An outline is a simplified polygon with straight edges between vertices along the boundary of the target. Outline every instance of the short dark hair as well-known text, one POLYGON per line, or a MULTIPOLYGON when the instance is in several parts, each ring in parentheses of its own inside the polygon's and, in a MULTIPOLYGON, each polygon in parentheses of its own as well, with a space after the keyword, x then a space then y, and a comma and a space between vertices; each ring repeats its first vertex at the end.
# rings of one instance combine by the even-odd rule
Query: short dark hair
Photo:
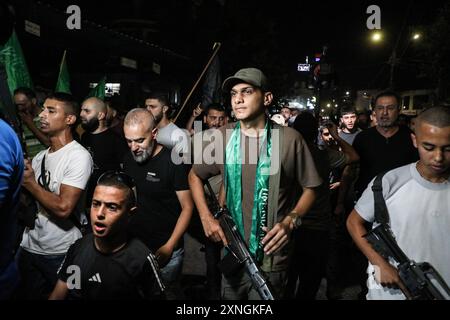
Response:
POLYGON ((25 95, 28 99, 33 100, 31 99, 36 99, 36 95, 34 91, 30 88, 26 87, 17 87, 19 88, 15 89, 13 95, 21 94, 25 95))
POLYGON ((432 107, 425 110, 418 116, 415 122, 416 126, 419 124, 424 122, 437 127, 442 128, 450 126, 450 107, 442 106, 438 106, 436 107, 432 107))
POLYGON ((211 103, 206 107, 204 112, 206 116, 208 114, 210 110, 215 110, 217 111, 226 113, 226 111, 223 105, 219 103, 211 103))
POLYGON ((388 90, 378 93, 372 101, 372 110, 374 110, 376 106, 376 103, 379 98, 386 97, 393 97, 396 99, 397 103, 397 108, 401 109, 400 108, 401 98, 399 94, 393 91, 388 90))
POLYGON ((356 110, 353 106, 349 105, 343 105, 345 106, 341 107, 340 114, 341 117, 348 114, 357 114, 356 110))
POLYGON ((122 172, 116 171, 107 171, 99 177, 97 182, 97 186, 110 186, 122 190, 126 192, 126 199, 125 204, 127 209, 135 207, 137 201, 135 192, 136 186, 133 179, 128 175, 122 172))
POLYGON ((145 100, 150 99, 155 99, 159 101, 162 104, 169 107, 169 110, 171 107, 168 93, 164 91, 153 91, 146 96, 145 100))
POLYGON ((47 97, 47 99, 51 99, 56 100, 63 103, 65 112, 70 115, 75 115, 78 119, 80 113, 79 106, 78 102, 75 99, 73 95, 67 93, 61 92, 54 92, 47 97))

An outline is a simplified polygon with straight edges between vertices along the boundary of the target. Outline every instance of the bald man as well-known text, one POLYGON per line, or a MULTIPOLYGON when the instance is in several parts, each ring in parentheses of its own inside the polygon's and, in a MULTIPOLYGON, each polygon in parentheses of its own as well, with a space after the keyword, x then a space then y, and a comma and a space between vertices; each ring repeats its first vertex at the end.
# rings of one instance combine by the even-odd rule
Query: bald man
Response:
POLYGON ((183 299, 179 281, 181 273, 184 254, 183 243, 183 236, 189 224, 193 209, 193 202, 190 191, 187 177, 188 173, 186 166, 182 164, 176 164, 171 157, 171 150, 157 143, 158 128, 156 126, 154 118, 150 112, 144 109, 133 109, 127 114, 124 124, 124 134, 130 150, 124 160, 124 171, 134 179, 137 189, 137 212, 131 219, 129 226, 131 233, 145 243, 155 254, 161 267, 162 279, 166 286, 166 295, 168 299, 183 299))
POLYGON ((125 140, 107 127, 106 118, 107 108, 104 102, 96 97, 92 97, 85 100, 82 104, 80 116, 82 126, 85 131, 82 136, 81 143, 90 153, 94 162, 94 170, 88 184, 86 196, 86 208, 90 208, 93 193, 98 177, 106 171, 111 170, 120 170, 124 155, 127 151, 127 146, 125 140))

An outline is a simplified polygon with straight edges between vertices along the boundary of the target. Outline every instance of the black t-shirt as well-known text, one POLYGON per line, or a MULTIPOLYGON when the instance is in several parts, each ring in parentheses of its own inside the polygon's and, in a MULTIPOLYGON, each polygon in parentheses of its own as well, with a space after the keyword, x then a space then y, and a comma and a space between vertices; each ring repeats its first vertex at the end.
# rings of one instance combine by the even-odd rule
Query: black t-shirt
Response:
POLYGON ((375 127, 363 131, 356 136, 353 145, 360 157, 360 174, 355 186, 357 192, 359 197, 373 178, 382 172, 389 171, 414 162, 419 160, 418 150, 413 145, 411 137, 412 132, 408 127, 400 126, 398 131, 393 137, 386 138, 379 133, 375 127))
MULTIPOLYGON (((139 164, 135 161, 130 153, 125 156, 124 163, 124 171, 134 179, 137 189, 137 197, 138 207, 137 212, 133 215, 129 224, 129 232, 139 238, 154 252, 167 242, 173 232, 182 209, 175 191, 180 191, 189 190, 187 166, 182 164, 178 165, 174 164, 171 159, 171 150, 163 147, 161 151, 155 156, 143 164, 139 164)), ((179 242, 178 247, 183 245, 179 242)))
POLYGON ((58 278, 68 284, 69 288, 69 292, 68 299, 97 300, 124 299, 130 300, 145 299, 150 299, 156 284, 153 270, 147 258, 150 252, 148 248, 138 239, 130 239, 126 245, 122 249, 117 252, 109 254, 103 254, 95 248, 93 235, 90 234, 78 240, 70 247, 62 264, 58 272, 58 278), (80 272, 81 277, 80 288, 70 288, 70 284, 75 286, 76 282, 73 277, 76 273, 74 266, 78 267, 80 272))
POLYGON ((109 170, 121 170, 120 165, 123 161, 125 153, 128 152, 128 147, 124 139, 108 128, 106 131, 98 134, 84 133, 81 140, 81 144, 90 152, 94 163, 94 169, 87 186, 86 197, 86 207, 90 207, 93 194, 97 181, 101 174, 109 170))

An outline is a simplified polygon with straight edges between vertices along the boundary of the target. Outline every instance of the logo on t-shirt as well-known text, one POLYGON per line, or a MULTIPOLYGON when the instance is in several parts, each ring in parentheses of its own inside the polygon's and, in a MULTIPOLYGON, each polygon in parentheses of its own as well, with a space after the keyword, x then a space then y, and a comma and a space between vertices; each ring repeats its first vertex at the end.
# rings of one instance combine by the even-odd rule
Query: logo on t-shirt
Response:
POLYGON ((102 282, 100 276, 99 272, 98 274, 97 272, 95 275, 88 279, 90 280, 87 281, 92 282, 96 282, 100 283, 102 282))
POLYGON ((151 172, 147 172, 146 180, 150 182, 160 182, 160 178, 158 178, 156 177, 156 173, 151 172))

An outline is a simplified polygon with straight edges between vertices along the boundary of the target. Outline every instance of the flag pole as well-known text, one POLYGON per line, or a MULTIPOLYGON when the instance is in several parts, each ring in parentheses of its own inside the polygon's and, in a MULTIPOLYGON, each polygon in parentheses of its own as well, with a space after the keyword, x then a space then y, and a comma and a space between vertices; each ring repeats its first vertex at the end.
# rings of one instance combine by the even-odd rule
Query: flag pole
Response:
POLYGON ((67 50, 64 50, 63 56, 61 62, 59 70, 57 82, 56 84, 55 91, 69 93, 71 93, 70 84, 70 77, 67 64, 66 57, 67 50))
POLYGON ((214 59, 218 53, 221 47, 221 43, 217 42, 215 42, 213 48, 213 52, 205 67, 197 80, 186 98, 177 114, 174 119, 173 122, 177 122, 176 121, 181 114, 196 89, 203 78, 206 72, 212 63, 214 59))
POLYGON ((61 61, 59 72, 58 78, 60 77, 63 70, 64 63, 67 63, 65 62, 66 60, 66 50, 64 50, 63 57, 61 61))

